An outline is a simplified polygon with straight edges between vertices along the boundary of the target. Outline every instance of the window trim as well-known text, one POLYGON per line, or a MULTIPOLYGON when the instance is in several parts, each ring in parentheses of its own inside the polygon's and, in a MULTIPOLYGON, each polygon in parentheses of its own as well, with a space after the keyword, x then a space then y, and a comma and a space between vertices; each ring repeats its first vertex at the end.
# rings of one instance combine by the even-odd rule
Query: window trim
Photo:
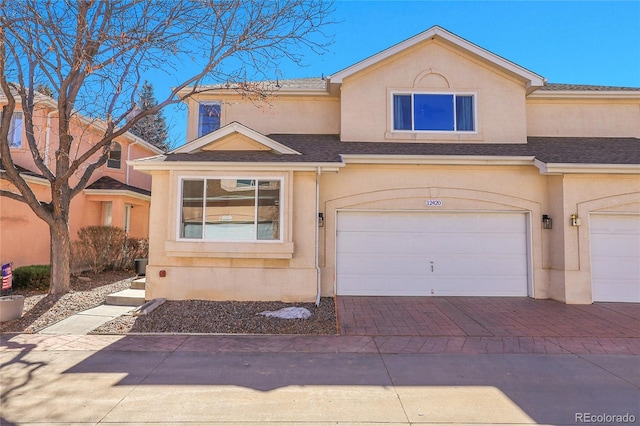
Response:
POLYGON ((106 162, 106 166, 108 169, 117 170, 121 170, 122 168, 122 145, 118 142, 114 141, 113 143, 112 141, 112 146, 110 151, 106 162), (118 161, 118 165, 117 167, 113 167, 110 163, 111 161, 115 161, 117 160, 112 159, 111 156, 113 152, 118 152, 120 153, 120 157, 117 161, 118 161), (114 146, 116 146, 119 148, 114 150, 114 146))
POLYGON ((407 134, 429 134, 452 135, 471 135, 479 133, 477 99, 477 92, 463 91, 459 92, 447 91, 440 92, 436 91, 394 90, 390 91, 389 114, 390 117, 389 126, 391 133, 407 134), (453 95, 453 108, 454 130, 415 130, 414 103, 414 95, 453 95), (395 119, 394 114, 394 97, 397 95, 410 95, 411 99, 411 125, 412 129, 408 130, 404 129, 394 129, 394 123, 395 119), (474 130, 456 130, 457 124, 457 116, 455 107, 457 96, 471 96, 473 101, 472 103, 473 113, 473 126, 474 130))
MULTIPOLYGON (((177 206, 175 218, 176 222, 175 235, 175 241, 179 242, 202 243, 246 244, 250 245, 259 244, 281 244, 285 242, 285 231, 284 216, 286 205, 285 197, 286 183, 286 176, 260 176, 249 174, 236 174, 238 175, 184 176, 179 176, 178 181, 177 195, 176 200, 177 206), (260 181, 278 181, 280 185, 279 192, 279 214, 278 218, 279 224, 279 239, 262 240, 258 239, 246 240, 212 239, 204 238, 204 227, 203 229, 203 238, 186 238, 181 236, 184 181, 226 180, 224 179, 260 181)), ((256 227, 255 220, 259 206, 257 202, 254 203, 254 224, 256 227)), ((257 184, 253 197, 257 197, 257 192, 260 188, 257 184)), ((206 212, 203 210, 203 223, 206 217, 206 212)), ((203 189, 206 193, 206 184, 203 189)))
POLYGON ((211 133, 221 128, 222 126, 222 101, 198 101, 197 113, 196 130, 196 137, 199 138, 211 133), (201 134, 201 120, 200 107, 203 105, 215 105, 219 107, 218 128, 213 130, 210 132, 201 134))
MULTIPOLYGON (((9 148, 12 149, 23 149, 23 137, 22 137, 24 126, 24 113, 21 111, 14 111, 12 114, 8 136, 9 148), (20 120, 20 125, 17 144, 15 143, 16 129, 16 122, 19 116, 20 120)), ((0 110, 0 120, 2 116, 2 112, 0 110)))

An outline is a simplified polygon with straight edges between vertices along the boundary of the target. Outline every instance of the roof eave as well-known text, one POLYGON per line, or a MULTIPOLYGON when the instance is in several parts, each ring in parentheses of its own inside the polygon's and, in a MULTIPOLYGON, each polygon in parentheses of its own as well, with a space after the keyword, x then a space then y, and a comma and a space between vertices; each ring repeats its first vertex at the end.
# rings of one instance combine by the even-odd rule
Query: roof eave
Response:
POLYGON ((640 91, 612 91, 603 90, 599 91, 587 90, 536 90, 526 96, 529 99, 631 99, 640 100, 640 91))
POLYGON ((332 75, 328 78, 331 83, 342 83, 343 79, 348 77, 358 72, 428 39, 438 37, 463 49, 474 55, 484 59, 509 72, 518 76, 527 82, 526 85, 527 89, 543 86, 546 80, 541 76, 501 57, 450 32, 439 26, 435 26, 423 32, 363 60, 332 75))
POLYGON ((533 164, 540 170, 540 174, 596 174, 640 174, 640 164, 606 164, 562 163, 546 163, 536 159, 533 164))
POLYGON ((319 169, 323 172, 328 172, 337 171, 345 166, 344 163, 338 162, 238 162, 194 161, 167 161, 163 162, 153 162, 137 163, 133 164, 135 170, 144 171, 197 171, 202 172, 212 170, 257 171, 316 171, 319 169))

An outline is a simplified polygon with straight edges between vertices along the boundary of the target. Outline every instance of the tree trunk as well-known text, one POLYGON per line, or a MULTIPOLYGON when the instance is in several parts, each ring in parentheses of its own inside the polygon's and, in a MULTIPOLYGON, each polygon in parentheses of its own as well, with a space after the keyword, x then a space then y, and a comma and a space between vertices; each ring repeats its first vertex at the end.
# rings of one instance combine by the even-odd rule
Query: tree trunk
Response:
POLYGON ((67 293, 70 289, 70 269, 71 251, 70 234, 68 224, 65 220, 56 219, 50 227, 50 231, 51 241, 50 245, 51 249, 51 277, 49 293, 56 295, 67 293))

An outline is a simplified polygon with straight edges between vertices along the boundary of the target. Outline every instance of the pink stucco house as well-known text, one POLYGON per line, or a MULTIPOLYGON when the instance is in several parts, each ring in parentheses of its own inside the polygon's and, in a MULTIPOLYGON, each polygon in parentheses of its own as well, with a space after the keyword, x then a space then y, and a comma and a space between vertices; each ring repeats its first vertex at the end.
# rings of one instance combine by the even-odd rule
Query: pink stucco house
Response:
MULTIPOLYGON (((127 165, 127 160, 161 154, 162 150, 131 134, 127 133, 115 141, 115 145, 108 162, 96 171, 86 188, 72 200, 69 227, 73 239, 80 228, 95 225, 109 225, 123 228, 134 238, 148 238, 148 232, 151 178, 127 165)), ((50 263, 50 244, 49 229, 46 223, 38 218, 26 204, 8 198, 0 197, 0 263, 12 262, 15 267, 26 265, 50 263)), ((19 103, 12 119, 12 126, 10 130, 10 147, 13 160, 40 200, 46 202, 50 200, 50 184, 35 165, 25 137, 22 114, 19 103)), ((42 155, 46 162, 51 162, 58 145, 56 104, 54 100, 40 95, 33 124, 38 131, 36 136, 42 155)), ((75 148, 71 151, 81 155, 101 133, 100 123, 78 116, 73 123, 75 148)), ((0 184, 5 188, 12 188, 7 180, 0 180, 0 184)), ((7 102, 5 96, 0 94, 0 105, 7 102)))
POLYGON ((188 143, 166 155, 132 161, 133 169, 151 175, 150 254, 146 287, 147 298, 188 299, 314 301, 323 295, 514 296, 555 299, 569 303, 590 303, 594 301, 640 301, 640 89, 549 83, 541 76, 439 27, 434 27, 328 77, 262 83, 274 93, 264 104, 248 100, 231 87, 212 86, 210 91, 188 101, 188 143))

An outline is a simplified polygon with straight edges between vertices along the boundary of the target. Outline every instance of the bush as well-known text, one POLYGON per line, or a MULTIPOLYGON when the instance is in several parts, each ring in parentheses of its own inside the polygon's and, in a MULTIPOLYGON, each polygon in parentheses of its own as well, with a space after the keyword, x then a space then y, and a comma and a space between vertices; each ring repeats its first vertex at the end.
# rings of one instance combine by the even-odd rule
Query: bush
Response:
POLYGON ((88 267, 96 274, 108 269, 119 270, 132 269, 136 258, 148 257, 148 241, 144 239, 129 238, 123 229, 109 226, 91 226, 81 229, 78 233, 78 240, 72 243, 72 252, 74 269, 81 267, 88 267))
POLYGON ((13 272, 13 290, 20 289, 47 290, 50 284, 50 277, 51 269, 50 265, 30 265, 16 268, 13 272))

